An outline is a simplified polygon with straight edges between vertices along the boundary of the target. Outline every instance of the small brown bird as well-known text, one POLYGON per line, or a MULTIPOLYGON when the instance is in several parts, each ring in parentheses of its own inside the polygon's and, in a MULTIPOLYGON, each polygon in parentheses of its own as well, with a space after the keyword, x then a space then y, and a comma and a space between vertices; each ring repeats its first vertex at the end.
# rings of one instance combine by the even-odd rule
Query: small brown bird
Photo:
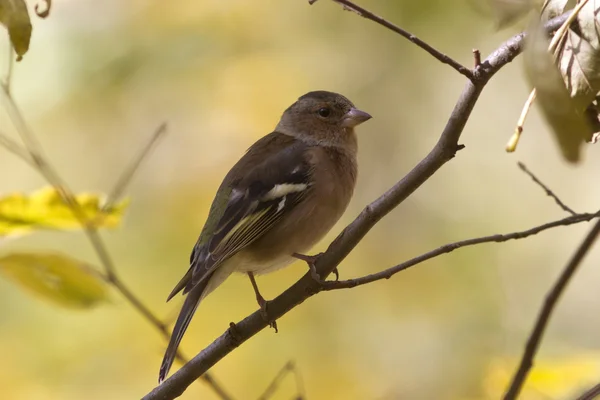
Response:
POLYGON ((200 301, 234 272, 248 273, 262 312, 266 315, 266 302, 258 290, 254 274, 270 272, 286 266, 298 258, 307 259, 301 255, 323 238, 343 214, 352 196, 357 176, 357 140, 353 128, 371 118, 369 114, 358 109, 343 95, 325 91, 314 91, 304 95, 284 112, 274 131, 256 142, 227 174, 217 192, 204 227, 191 255, 189 270, 169 295, 168 300, 181 291, 187 295, 176 323, 160 369, 159 383, 165 379, 173 362, 180 342, 200 301))

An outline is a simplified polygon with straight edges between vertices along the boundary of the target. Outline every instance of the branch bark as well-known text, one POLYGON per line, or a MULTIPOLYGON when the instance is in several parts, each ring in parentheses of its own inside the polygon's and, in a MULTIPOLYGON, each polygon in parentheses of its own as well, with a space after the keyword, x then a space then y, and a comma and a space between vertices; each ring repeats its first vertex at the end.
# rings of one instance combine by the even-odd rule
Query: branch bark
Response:
MULTIPOLYGON (((167 341, 170 336, 168 325, 159 318, 140 298, 135 295, 118 274, 115 265, 95 223, 87 217, 71 190, 44 154, 42 147, 34 133, 28 126, 10 91, 10 73, 1 85, 1 92, 4 98, 8 114, 21 137, 23 146, 16 142, 6 135, 0 132, 0 145, 4 147, 22 159, 38 172, 55 188, 80 224, 100 261, 104 271, 99 272, 107 282, 117 289, 133 308, 161 333, 167 341)), ((164 132, 166 126, 162 125, 157 130, 148 144, 120 178, 106 203, 107 208, 120 195, 143 159, 155 142, 164 132)), ((200 378, 208 384, 220 399, 225 400, 232 399, 221 385, 209 374, 205 374, 200 378)), ((184 364, 188 361, 179 351, 176 358, 184 364)), ((12 65, 12 59, 8 62, 12 65)))
POLYGON ((592 219, 600 217, 600 211, 593 213, 576 214, 562 219, 550 222, 522 231, 505 234, 499 234, 469 239, 452 243, 446 244, 428 252, 385 270, 358 278, 341 281, 327 281, 322 283, 322 290, 327 291, 352 288, 384 279, 389 279, 394 275, 411 267, 438 256, 449 253, 460 248, 494 242, 498 243, 525 238, 539 233, 546 230, 561 226, 566 226, 583 222, 591 221, 592 219))
MULTIPOLYGON (((464 146, 458 144, 460 137, 479 96, 490 78, 504 66, 510 62, 522 51, 525 34, 521 33, 504 43, 477 67, 473 71, 473 77, 467 81, 463 90, 437 143, 428 155, 411 170, 408 174, 385 193, 366 207, 354 221, 344 229, 315 264, 316 270, 320 277, 326 278, 362 239, 375 224, 401 203, 425 182, 460 150, 464 146)), ((172 399, 180 396, 192 382, 243 343, 268 326, 258 310, 231 327, 184 366, 143 398, 145 400, 172 399)), ((269 303, 269 317, 274 320, 279 318, 301 303, 321 290, 319 283, 312 279, 309 272, 293 285, 269 303)), ((555 30, 568 18, 568 13, 548 22, 546 27, 550 32, 555 30)))
POLYGON ((375 22, 400 35, 413 43, 427 52, 432 56, 442 63, 448 65, 472 81, 474 77, 473 71, 453 59, 445 54, 442 53, 427 43, 407 31, 364 8, 348 0, 332 0, 341 5, 346 9, 354 12, 362 17, 375 22))
POLYGON ((517 398, 526 379, 529 372, 533 365, 533 361, 538 349, 552 313, 559 299, 573 275, 577 270, 586 254, 588 253, 600 233, 600 221, 597 221, 593 228, 587 235, 547 295, 534 327, 529 337, 522 357, 518 368, 504 397, 504 400, 513 400, 517 398))
POLYGON ((600 383, 590 389, 580 395, 576 400, 592 400, 597 399, 600 395, 600 383))

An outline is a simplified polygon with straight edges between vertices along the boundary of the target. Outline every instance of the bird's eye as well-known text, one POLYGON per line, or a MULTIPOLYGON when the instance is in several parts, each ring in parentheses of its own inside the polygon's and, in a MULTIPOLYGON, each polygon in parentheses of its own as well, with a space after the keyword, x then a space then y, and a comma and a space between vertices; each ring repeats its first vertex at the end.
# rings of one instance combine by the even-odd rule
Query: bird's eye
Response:
POLYGON ((317 112, 320 117, 326 118, 330 115, 331 111, 329 108, 324 107, 319 109, 318 110, 317 112))

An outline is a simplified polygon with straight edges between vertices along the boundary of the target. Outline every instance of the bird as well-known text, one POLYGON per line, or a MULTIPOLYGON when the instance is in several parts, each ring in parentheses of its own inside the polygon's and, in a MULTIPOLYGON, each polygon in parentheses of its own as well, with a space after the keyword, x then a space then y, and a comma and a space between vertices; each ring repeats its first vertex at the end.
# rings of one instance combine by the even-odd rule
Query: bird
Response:
POLYGON ((181 291, 186 296, 172 332, 159 372, 159 384, 166 378, 174 360, 181 340, 200 302, 234 272, 246 273, 251 281, 261 311, 266 319, 267 302, 260 293, 254 275, 268 273, 287 266, 297 259, 310 260, 310 256, 303 255, 325 236, 346 210, 354 191, 357 177, 357 138, 354 128, 372 117, 359 109, 344 96, 333 92, 319 90, 306 93, 284 111, 274 130, 254 143, 226 175, 217 191, 204 226, 192 251, 188 270, 168 297, 167 302, 181 291))

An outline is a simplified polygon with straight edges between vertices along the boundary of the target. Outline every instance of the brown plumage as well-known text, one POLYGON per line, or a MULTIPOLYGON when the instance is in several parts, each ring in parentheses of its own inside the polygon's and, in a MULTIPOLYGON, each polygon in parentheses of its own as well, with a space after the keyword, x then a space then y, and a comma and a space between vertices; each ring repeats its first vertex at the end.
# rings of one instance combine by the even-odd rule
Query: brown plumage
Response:
POLYGON ((357 142, 354 127, 370 118, 369 114, 356 109, 348 99, 336 93, 318 91, 307 93, 285 111, 275 131, 257 141, 233 167, 224 179, 213 202, 207 221, 190 257, 190 268, 171 294, 169 299, 182 290, 187 296, 177 321, 160 370, 159 382, 165 378, 173 361, 179 344, 200 301, 234 272, 247 272, 254 286, 261 309, 265 311, 266 303, 255 286, 254 275, 273 271, 286 266, 295 260, 292 254, 307 252, 334 226, 345 210, 352 196, 357 176, 357 142))

